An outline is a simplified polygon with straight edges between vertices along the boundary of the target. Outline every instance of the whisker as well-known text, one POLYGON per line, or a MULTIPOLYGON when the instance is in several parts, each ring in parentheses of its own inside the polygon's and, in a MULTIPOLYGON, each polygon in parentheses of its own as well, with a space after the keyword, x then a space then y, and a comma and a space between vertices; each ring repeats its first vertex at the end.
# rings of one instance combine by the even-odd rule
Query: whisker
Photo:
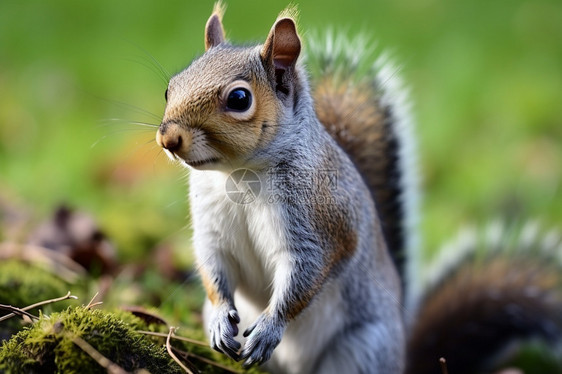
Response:
MULTIPOLYGON (((155 171, 156 165, 156 163, 159 157, 164 153, 162 148, 155 143, 150 147, 150 151, 154 151, 156 148, 157 152, 156 154, 153 158, 152 163, 152 167, 153 171, 155 171)), ((148 142, 144 144, 147 145, 150 143, 150 142, 148 142)), ((151 142, 154 141, 154 139, 151 141, 151 142)))
POLYGON ((167 86, 169 81, 169 76, 165 71, 161 70, 161 67, 150 60, 146 60, 146 59, 141 56, 138 56, 139 60, 132 58, 125 58, 124 60, 138 64, 157 74, 158 78, 159 77, 167 86), (144 62, 148 61, 148 63, 144 62))
MULTIPOLYGON (((153 142, 155 142, 157 141, 153 138, 151 138, 151 139, 144 143, 144 145, 147 145, 153 142)), ((162 148, 156 144, 155 143, 155 147, 159 148, 162 152, 162 148)))
POLYGON ((229 166, 232 166, 232 162, 229 157, 228 157, 221 151, 212 144, 208 144, 207 142, 206 146, 210 148, 217 153, 222 156, 222 160, 228 163, 229 166))
POLYGON ((154 138, 149 141, 140 141, 140 138, 134 145, 129 147, 128 150, 123 159, 126 160, 130 159, 136 154, 140 154, 140 152, 144 152, 142 154, 143 157, 147 157, 147 155, 155 150, 162 149, 156 145, 156 143, 152 144, 151 146, 147 147, 150 143, 154 141, 154 138))
POLYGON ((117 107, 141 114, 151 117, 160 123, 161 116, 153 113, 143 108, 139 107, 135 105, 120 101, 101 97, 94 95, 95 98, 101 101, 112 104, 117 107))
POLYGON ((103 122, 107 122, 106 125, 110 125, 112 123, 118 123, 129 124, 146 127, 154 128, 158 128, 160 126, 159 125, 146 122, 138 121, 134 121, 117 118, 107 118, 109 119, 104 119, 100 121, 103 122))
POLYGON ((101 137, 90 146, 90 149, 92 149, 96 147, 101 141, 105 140, 105 139, 109 136, 105 135, 101 137))
POLYGON ((134 127, 136 128, 127 128, 117 129, 113 130, 106 135, 113 135, 125 133, 130 133, 134 132, 139 133, 144 133, 144 134, 153 132, 154 131, 149 129, 143 128, 138 128, 134 127))
POLYGON ((202 129, 200 130, 206 133, 206 134, 215 135, 233 135, 237 133, 237 131, 233 130, 217 130, 219 131, 212 129, 202 129))
MULTIPOLYGON (((212 141, 212 143, 216 143, 224 145, 228 145, 228 143, 219 139, 213 138, 212 141)), ((215 135, 215 133, 211 133, 211 135, 215 135)))
POLYGON ((106 137, 112 136, 120 134, 133 134, 131 133, 140 134, 152 134, 153 130, 145 128, 140 128, 134 127, 136 128, 124 128, 114 129, 105 133, 103 136, 106 137))
MULTIPOLYGON (((90 150, 94 148, 100 143, 110 137, 114 135, 126 133, 133 133, 133 132, 145 134, 152 133, 155 129, 152 127, 145 128, 143 127, 136 127, 132 128, 122 128, 114 129, 101 136, 101 137, 90 146, 90 150)), ((147 144, 155 140, 152 136, 150 141, 145 144, 147 144)))
POLYGON ((137 57, 142 58, 150 64, 150 66, 140 61, 130 60, 136 62, 150 69, 151 70, 156 69, 155 73, 156 72, 159 76, 167 85, 171 76, 171 75, 157 59, 147 50, 138 44, 128 39, 124 40, 133 46, 138 50, 143 53, 144 56, 139 56, 137 57))
MULTIPOLYGON (((156 159, 162 152, 162 148, 160 147, 155 143, 148 147, 144 154, 144 156, 146 156, 150 153, 154 152, 155 150, 157 151, 156 158, 153 160, 156 161, 156 159)), ((147 146, 148 145, 152 142, 154 142, 154 139, 152 139, 152 140, 139 145, 139 147, 138 148, 147 146)))
POLYGON ((168 82, 171 76, 171 75, 157 59, 149 52, 145 49, 141 47, 138 45, 135 46, 142 51, 150 60, 153 64, 153 65, 159 69, 165 78, 166 78, 168 82))
POLYGON ((158 154, 157 152, 156 158, 162 156, 160 155, 164 154, 163 148, 159 147, 156 145, 159 149, 158 154))

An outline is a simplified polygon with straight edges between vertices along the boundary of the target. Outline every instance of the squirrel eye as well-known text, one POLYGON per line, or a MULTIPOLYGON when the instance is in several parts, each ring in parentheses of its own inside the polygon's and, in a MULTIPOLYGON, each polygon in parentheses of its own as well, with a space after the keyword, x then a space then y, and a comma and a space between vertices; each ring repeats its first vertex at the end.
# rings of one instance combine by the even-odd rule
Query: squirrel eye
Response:
POLYGON ((252 103, 252 99, 251 94, 249 90, 245 88, 234 88, 229 94, 227 98, 226 107, 231 110, 241 112, 245 111, 249 109, 252 103))
POLYGON ((168 89, 166 89, 165 94, 164 96, 166 101, 168 101, 168 89))

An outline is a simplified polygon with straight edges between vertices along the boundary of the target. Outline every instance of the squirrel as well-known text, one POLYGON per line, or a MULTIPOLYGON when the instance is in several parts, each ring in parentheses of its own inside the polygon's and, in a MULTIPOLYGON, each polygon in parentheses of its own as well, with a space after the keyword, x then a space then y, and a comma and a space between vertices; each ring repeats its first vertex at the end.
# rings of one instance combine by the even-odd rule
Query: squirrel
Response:
POLYGON ((558 283, 562 279, 554 265, 541 273, 517 256, 498 256, 483 264, 467 255, 424 292, 419 291, 416 259, 419 255, 415 230, 417 199, 417 179, 412 151, 414 147, 407 100, 392 69, 379 60, 367 70, 359 49, 342 40, 322 46, 311 44, 308 56, 303 56, 293 8, 281 12, 263 44, 248 47, 234 46, 226 41, 222 21, 224 6, 218 2, 206 24, 204 36, 205 53, 171 79, 165 93, 166 107, 155 139, 169 157, 190 170, 189 193, 197 268, 207 295, 203 313, 211 347, 247 365, 262 364, 273 373, 438 373, 440 356, 447 359, 451 373, 457 374, 486 369, 510 338, 539 335, 550 341, 562 335, 562 293, 558 283), (319 71, 318 77, 309 79, 304 61, 319 71))

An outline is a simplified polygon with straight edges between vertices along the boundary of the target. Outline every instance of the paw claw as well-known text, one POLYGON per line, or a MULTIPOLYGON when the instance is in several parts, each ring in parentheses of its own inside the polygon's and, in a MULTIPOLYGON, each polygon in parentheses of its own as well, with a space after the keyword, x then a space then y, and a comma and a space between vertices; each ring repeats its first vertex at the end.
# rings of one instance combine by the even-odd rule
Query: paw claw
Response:
POLYGON ((271 320, 268 316, 262 315, 254 324, 244 331, 243 336, 248 338, 239 359, 246 361, 242 364, 245 368, 256 364, 260 365, 269 360, 274 350, 280 341, 285 327, 281 324, 271 320))
POLYGON ((230 310, 229 313, 229 315, 232 321, 237 324, 238 323, 240 323, 240 318, 238 312, 235 310, 230 310))
POLYGON ((250 367, 254 364, 256 363, 253 359, 249 359, 247 360, 243 363, 243 367, 245 368, 249 368, 250 367))
POLYGON ((236 321, 240 321, 237 311, 229 306, 213 310, 213 316, 209 324, 210 337, 211 347, 217 351, 227 355, 235 360, 239 360, 239 356, 238 352, 241 348, 241 344, 233 338, 238 334, 238 327, 236 321))
POLYGON ((246 329, 243 334, 243 337, 248 337, 254 329, 256 327, 254 326, 251 327, 246 329))

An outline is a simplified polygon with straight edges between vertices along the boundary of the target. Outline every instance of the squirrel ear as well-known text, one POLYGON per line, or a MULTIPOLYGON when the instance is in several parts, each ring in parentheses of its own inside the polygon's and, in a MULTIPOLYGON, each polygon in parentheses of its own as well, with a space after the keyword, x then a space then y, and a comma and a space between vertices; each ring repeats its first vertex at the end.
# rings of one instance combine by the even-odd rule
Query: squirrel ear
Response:
POLYGON ((206 24, 205 31, 205 49, 206 51, 212 47, 216 46, 221 43, 225 41, 224 31, 222 24, 222 17, 224 13, 224 5, 219 0, 215 5, 212 14, 208 20, 206 24))
POLYGON ((294 66, 300 53, 301 47, 300 39, 297 33, 296 26, 294 20, 288 17, 277 20, 273 26, 261 51, 261 56, 264 61, 273 65, 278 76, 288 69, 294 66))

